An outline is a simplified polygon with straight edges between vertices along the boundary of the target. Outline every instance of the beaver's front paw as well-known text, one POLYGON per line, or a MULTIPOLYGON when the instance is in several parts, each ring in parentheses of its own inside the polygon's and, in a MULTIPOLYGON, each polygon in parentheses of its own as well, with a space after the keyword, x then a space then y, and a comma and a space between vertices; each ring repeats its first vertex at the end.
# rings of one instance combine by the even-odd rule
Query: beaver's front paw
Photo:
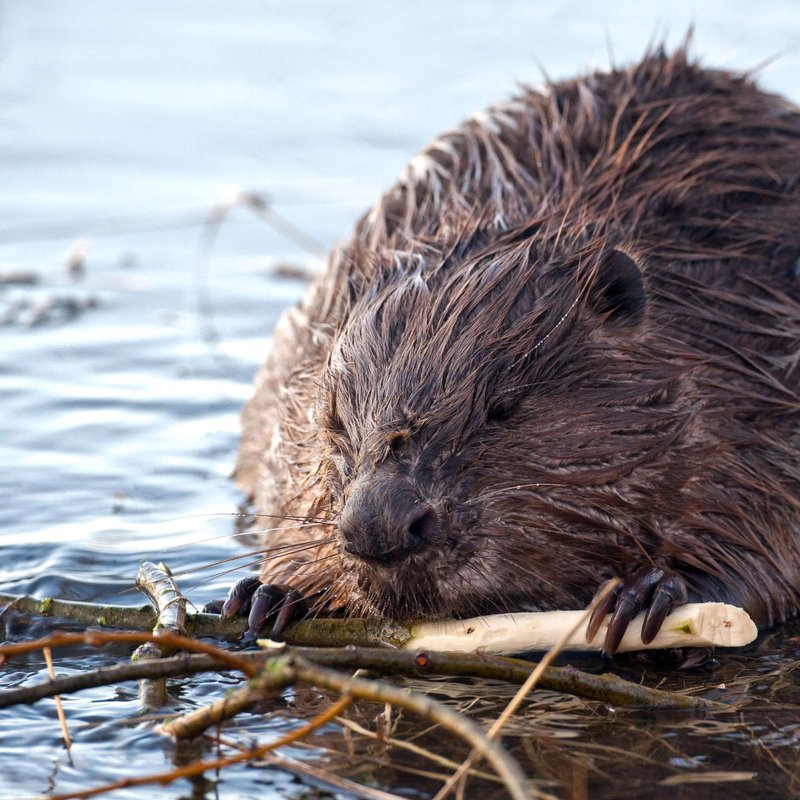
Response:
POLYGON ((289 587, 270 584, 262 584, 256 576, 250 576, 239 581, 230 588, 227 598, 218 610, 223 618, 237 616, 247 616, 248 624, 243 641, 247 643, 254 641, 262 632, 268 621, 272 621, 272 627, 268 634, 270 638, 277 640, 289 622, 306 615, 308 610, 302 595, 289 587))
MULTIPOLYGON (((688 595, 686 583, 681 576, 653 567, 643 567, 631 575, 625 582, 610 593, 595 609, 590 618, 587 628, 587 642, 592 641, 607 614, 612 613, 606 633, 603 649, 606 654, 614 655, 630 622, 641 610, 646 610, 642 628, 642 641, 646 644, 654 639, 665 619, 672 609, 686 602, 688 595)), ((603 591, 605 583, 596 594, 603 591)))

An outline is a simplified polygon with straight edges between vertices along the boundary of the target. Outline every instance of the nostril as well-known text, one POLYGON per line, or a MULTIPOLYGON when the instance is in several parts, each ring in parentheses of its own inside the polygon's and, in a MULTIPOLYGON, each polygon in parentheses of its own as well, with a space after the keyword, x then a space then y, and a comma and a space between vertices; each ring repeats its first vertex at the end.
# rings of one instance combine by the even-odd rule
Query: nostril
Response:
POLYGON ((408 549, 418 549, 431 541, 435 536, 438 526, 438 520, 434 511, 429 506, 418 510, 416 515, 410 522, 407 527, 408 539, 408 549))
POLYGON ((352 489, 338 520, 338 533, 343 551, 349 555, 364 561, 386 566, 398 565, 413 555, 418 554, 439 540, 442 521, 436 511, 407 480, 396 476, 383 476, 381 481, 370 475, 370 480, 364 479, 352 489))

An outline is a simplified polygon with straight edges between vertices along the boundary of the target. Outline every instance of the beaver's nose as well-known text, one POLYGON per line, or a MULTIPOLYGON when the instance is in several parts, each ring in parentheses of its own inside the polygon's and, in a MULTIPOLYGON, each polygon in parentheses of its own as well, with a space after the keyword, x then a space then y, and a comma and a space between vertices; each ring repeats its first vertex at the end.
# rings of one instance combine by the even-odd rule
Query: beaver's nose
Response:
POLYGON ((349 553, 362 559, 388 565, 399 563, 412 554, 419 552, 436 539, 440 529, 438 515, 407 479, 393 476, 380 478, 374 477, 359 481, 352 489, 339 520, 339 531, 345 542, 344 549, 349 553))

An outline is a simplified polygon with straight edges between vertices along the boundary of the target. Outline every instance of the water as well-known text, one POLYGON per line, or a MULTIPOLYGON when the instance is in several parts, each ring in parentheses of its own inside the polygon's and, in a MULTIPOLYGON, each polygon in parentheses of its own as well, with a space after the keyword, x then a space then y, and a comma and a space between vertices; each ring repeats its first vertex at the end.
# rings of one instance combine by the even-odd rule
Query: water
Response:
MULTIPOLYGON (((800 101, 800 18, 794 1, 726 4, 627 2, 605 7, 563 2, 336 4, 305 2, 137 2, 126 7, 104 2, 41 0, 0 4, 0 277, 15 273, 38 281, 0 286, 0 546, 0 590, 116 603, 141 602, 128 588, 142 558, 164 558, 178 571, 233 553, 231 516, 241 499, 229 478, 236 450, 238 415, 276 315, 302 293, 303 281, 274 277, 273 266, 286 262, 317 268, 315 256, 243 207, 230 211, 209 249, 208 215, 240 187, 268 198, 280 215, 329 248, 427 140, 472 112, 511 93, 517 81, 539 81, 541 64, 553 80, 607 62, 608 40, 619 63, 637 58, 655 35, 676 43, 694 21, 696 49, 705 62, 742 69, 781 55, 760 71, 763 84, 800 101), (81 275, 67 268, 85 250, 81 275)), ((48 702, 0 713, 0 797, 21 797, 94 785, 110 778, 169 768, 172 754, 136 715, 135 691, 126 687, 91 690, 67 700, 75 746, 70 767, 48 702)), ((788 778, 764 753, 775 754, 778 765, 797 742, 797 686, 775 711, 748 719, 749 750, 733 734, 713 741, 679 732, 661 719, 657 736, 674 741, 674 752, 649 753, 667 772, 690 773, 724 740, 748 769, 756 761, 764 796, 785 796, 788 778)), ((241 770, 221 778, 216 797, 308 797, 308 788, 284 772, 241 770)), ((433 785, 401 773, 371 771, 327 754, 343 773, 422 795, 433 785)), ((796 650, 791 631, 740 669, 778 669, 796 650)), ((77 651, 59 659, 58 671, 82 670, 125 658, 124 649, 88 656, 77 651)), ((225 592, 227 575, 183 583, 192 600, 200 604, 225 592)), ((222 686, 215 678, 179 682, 180 700, 198 704, 222 686)), ((4 669, 0 681, 9 686, 45 673, 39 659, 29 658, 4 669)), ((187 785, 117 792, 114 797, 179 797, 187 785)), ((621 745, 610 722, 580 740, 621 745)), ((248 720, 246 729, 262 735, 281 723, 278 716, 248 720)), ((619 778, 596 782, 594 796, 621 796, 619 778)), ((566 797, 569 770, 549 764, 566 797)), ((752 782, 730 783, 733 796, 752 796, 752 782)), ((537 775, 551 745, 535 740, 537 775)), ((659 789, 663 796, 695 797, 695 788, 659 789)), ((320 740, 344 750, 338 728, 320 740)), ((46 628, 38 623, 13 635, 36 636, 46 628)), ((289 702, 288 716, 302 716, 303 704, 289 702)), ((773 702, 769 680, 758 702, 773 702)), ((572 757, 559 750, 555 761, 563 765, 572 757)), ((590 723, 578 715, 577 732, 590 723)))

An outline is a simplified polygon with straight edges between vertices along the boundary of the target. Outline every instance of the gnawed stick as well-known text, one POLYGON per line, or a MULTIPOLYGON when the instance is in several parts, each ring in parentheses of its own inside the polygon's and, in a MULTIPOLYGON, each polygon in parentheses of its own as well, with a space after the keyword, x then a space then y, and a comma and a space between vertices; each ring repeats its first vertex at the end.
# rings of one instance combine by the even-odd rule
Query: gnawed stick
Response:
MULTIPOLYGON (((581 615, 583 611, 553 611, 488 616, 470 619, 417 624, 411 627, 412 637, 401 645, 405 649, 427 648, 434 650, 507 654, 548 649, 581 615)), ((689 647, 735 647, 747 645, 757 637, 757 628, 744 609, 721 603, 683 604, 667 616, 657 636, 648 644, 642 643, 641 632, 644 614, 637 616, 630 624, 616 652, 689 647)), ((564 646, 564 650, 601 651, 608 622, 608 616, 591 643, 587 643, 585 623, 578 628, 564 646)))

